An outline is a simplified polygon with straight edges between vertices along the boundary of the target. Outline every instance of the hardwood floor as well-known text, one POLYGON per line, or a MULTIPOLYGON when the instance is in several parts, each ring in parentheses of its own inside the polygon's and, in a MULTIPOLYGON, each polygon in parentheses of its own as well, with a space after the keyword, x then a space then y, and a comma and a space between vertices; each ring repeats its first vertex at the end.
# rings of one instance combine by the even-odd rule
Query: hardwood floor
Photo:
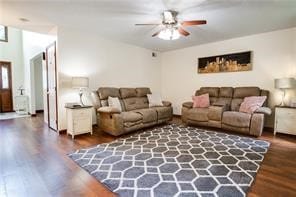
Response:
MULTIPOLYGON (((43 118, 41 114, 36 117, 21 118, 10 120, 0 120, 0 196, 73 196, 98 196, 103 197, 115 196, 94 178, 69 159, 66 154, 78 149, 93 146, 100 143, 110 142, 116 138, 102 132, 98 128, 94 128, 94 135, 87 134, 78 136, 72 141, 70 136, 63 134, 59 135, 55 132, 50 130, 43 123, 43 118)), ((296 196, 296 140, 295 136, 278 135, 274 137, 271 132, 264 132, 260 139, 266 140, 271 142, 271 147, 266 155, 248 196, 296 196)), ((180 119, 174 118, 173 123, 181 123, 180 119)))

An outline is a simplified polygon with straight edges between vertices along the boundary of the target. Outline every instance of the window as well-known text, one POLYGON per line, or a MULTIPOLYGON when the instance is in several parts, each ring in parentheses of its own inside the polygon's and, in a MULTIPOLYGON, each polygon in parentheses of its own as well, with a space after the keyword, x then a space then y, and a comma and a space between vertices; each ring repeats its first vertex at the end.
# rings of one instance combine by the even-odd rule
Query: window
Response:
POLYGON ((0 25, 0 41, 4 42, 8 42, 8 28, 6 26, 0 25))
POLYGON ((2 88, 4 89, 8 89, 9 87, 8 71, 8 68, 3 66, 2 69, 2 88))

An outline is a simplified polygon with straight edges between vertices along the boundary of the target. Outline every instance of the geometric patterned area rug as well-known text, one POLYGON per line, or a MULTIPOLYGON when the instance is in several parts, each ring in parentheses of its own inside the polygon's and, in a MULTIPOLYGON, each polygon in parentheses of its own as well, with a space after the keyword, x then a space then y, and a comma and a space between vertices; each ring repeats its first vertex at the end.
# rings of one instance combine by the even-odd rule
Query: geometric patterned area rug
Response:
POLYGON ((269 146, 268 142, 256 139, 190 127, 172 124, 160 127, 157 127, 129 137, 119 139, 111 143, 101 144, 91 148, 78 150, 69 155, 77 164, 114 192, 123 197, 169 197, 173 196, 184 197, 193 197, 197 196, 208 197, 214 196, 241 197, 246 196, 248 190, 255 177, 260 165, 269 146))

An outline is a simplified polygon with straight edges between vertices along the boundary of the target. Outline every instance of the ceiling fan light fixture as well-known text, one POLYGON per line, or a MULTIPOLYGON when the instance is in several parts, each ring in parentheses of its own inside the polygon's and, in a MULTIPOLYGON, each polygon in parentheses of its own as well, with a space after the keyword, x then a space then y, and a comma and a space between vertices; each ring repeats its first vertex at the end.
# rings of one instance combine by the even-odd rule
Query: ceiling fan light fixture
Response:
POLYGON ((180 38, 180 34, 178 30, 175 28, 167 28, 163 30, 159 33, 158 37, 161 39, 166 40, 175 40, 180 38))

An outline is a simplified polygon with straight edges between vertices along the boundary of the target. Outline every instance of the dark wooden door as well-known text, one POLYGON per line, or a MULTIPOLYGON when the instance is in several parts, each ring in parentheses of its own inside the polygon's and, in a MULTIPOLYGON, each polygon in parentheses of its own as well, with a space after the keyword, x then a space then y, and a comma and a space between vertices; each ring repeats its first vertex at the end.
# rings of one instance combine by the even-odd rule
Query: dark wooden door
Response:
POLYGON ((11 63, 9 62, 0 61, 0 112, 9 112, 13 111, 12 90, 12 86, 11 71, 11 63))

